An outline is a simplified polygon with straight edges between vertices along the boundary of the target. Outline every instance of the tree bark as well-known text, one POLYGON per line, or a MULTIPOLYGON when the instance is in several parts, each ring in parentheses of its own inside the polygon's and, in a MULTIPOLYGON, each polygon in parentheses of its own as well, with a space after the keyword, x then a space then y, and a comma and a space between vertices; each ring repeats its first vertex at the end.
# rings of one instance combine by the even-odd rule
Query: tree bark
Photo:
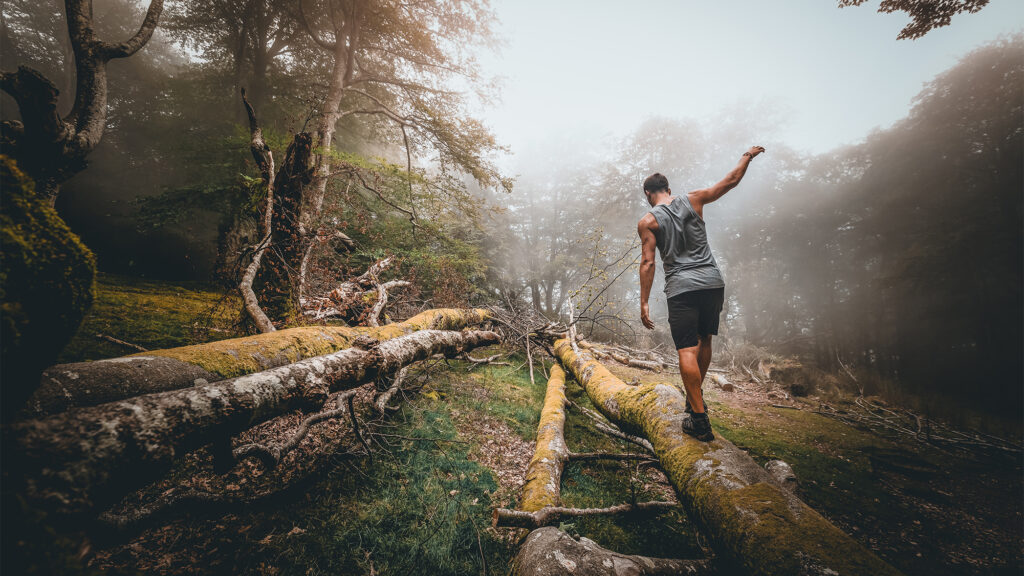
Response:
POLYGON ((401 369, 405 365, 439 354, 452 357, 474 348, 499 342, 494 332, 466 332, 423 330, 380 343, 366 337, 366 349, 351 348, 262 372, 185 389, 147 395, 75 410, 41 419, 18 422, 11 426, 9 439, 14 451, 8 452, 14 465, 8 467, 7 483, 24 482, 24 488, 17 491, 42 508, 61 516, 77 516, 95 511, 97 506, 109 506, 116 498, 165 472, 175 459, 220 438, 227 438, 297 407, 321 406, 330 392, 347 389, 401 369))
POLYGON ((555 527, 546 527, 532 531, 522 545, 511 567, 511 576, 561 576, 575 574, 591 576, 649 576, 706 575, 715 574, 714 566, 710 560, 688 560, 645 557, 621 554, 602 548, 593 541, 582 537, 577 540, 555 527))
POLYGON ((265 370, 308 358, 332 353, 347 348, 360 336, 368 336, 382 341, 426 329, 456 330, 483 323, 490 317, 491 312, 481 309, 435 309, 423 312, 405 321, 377 328, 361 327, 321 326, 300 327, 246 337, 150 352, 106 360, 58 365, 44 370, 40 385, 29 401, 27 411, 29 416, 52 414, 74 407, 89 406, 145 394, 195 386, 265 370))
POLYGON ((870 552, 777 483, 774 477, 736 446, 720 437, 710 442, 701 442, 683 434, 684 398, 676 387, 667 383, 650 383, 629 387, 589 355, 575 353, 566 339, 555 342, 555 351, 564 367, 581 383, 591 400, 610 420, 647 437, 690 517, 710 540, 712 548, 738 573, 792 575, 860 574, 900 574, 896 570, 870 552))

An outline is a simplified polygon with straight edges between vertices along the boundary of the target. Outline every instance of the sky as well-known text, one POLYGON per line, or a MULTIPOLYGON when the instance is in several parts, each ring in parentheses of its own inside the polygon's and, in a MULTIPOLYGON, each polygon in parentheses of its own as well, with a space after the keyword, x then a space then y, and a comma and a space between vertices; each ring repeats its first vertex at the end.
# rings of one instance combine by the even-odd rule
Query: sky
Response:
POLYGON ((520 166, 529 159, 572 147, 601 148, 638 127, 645 119, 662 116, 706 120, 733 109, 752 109, 770 119, 775 128, 771 138, 802 152, 817 153, 860 141, 875 128, 884 128, 908 114, 913 98, 929 80, 956 63, 966 53, 1000 36, 1024 30, 1024 0, 994 0, 977 14, 958 14, 950 26, 933 30, 919 40, 895 40, 909 18, 905 13, 878 14, 876 0, 859 7, 839 9, 834 0, 674 0, 609 1, 599 0, 493 0, 498 20, 497 32, 505 42, 498 52, 480 56, 484 69, 498 75, 502 85, 500 101, 482 109, 482 118, 513 154, 500 162, 520 166))

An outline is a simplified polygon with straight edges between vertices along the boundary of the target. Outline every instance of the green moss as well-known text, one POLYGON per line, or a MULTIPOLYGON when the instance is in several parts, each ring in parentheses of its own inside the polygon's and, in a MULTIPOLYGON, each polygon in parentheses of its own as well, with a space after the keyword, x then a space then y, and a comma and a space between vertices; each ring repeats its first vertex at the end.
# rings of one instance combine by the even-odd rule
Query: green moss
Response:
POLYGON ((240 301, 233 293, 225 294, 216 287, 207 283, 155 281, 101 273, 97 275, 95 301, 80 330, 57 359, 61 363, 94 360, 122 356, 132 351, 126 347, 97 338, 95 334, 104 334, 154 350, 190 345, 240 335, 238 325, 240 301))
POLYGON ((94 298, 95 258, 44 199, 35 194, 33 184, 7 156, 0 156, 0 283, 0 363, 3 367, 3 411, 9 415, 18 409, 35 388, 40 370, 53 363, 78 329, 94 298))

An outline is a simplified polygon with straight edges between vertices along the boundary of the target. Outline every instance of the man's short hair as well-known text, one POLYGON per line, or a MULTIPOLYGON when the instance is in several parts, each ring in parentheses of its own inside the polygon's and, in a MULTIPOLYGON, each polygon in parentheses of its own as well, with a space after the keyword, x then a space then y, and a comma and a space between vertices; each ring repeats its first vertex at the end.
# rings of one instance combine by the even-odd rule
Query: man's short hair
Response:
POLYGON ((655 193, 660 192, 669 188, 669 184, 667 178, 663 175, 659 173, 656 173, 646 178, 643 184, 643 188, 646 193, 655 193))

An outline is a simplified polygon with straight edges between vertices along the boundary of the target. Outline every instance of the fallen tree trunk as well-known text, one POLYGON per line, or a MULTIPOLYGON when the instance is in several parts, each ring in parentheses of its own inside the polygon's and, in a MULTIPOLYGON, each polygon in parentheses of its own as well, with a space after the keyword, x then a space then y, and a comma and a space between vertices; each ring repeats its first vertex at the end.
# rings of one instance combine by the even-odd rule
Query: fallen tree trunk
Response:
POLYGON ((592 576, 645 576, 710 575, 716 573, 710 560, 688 560, 645 557, 621 554, 605 549, 583 536, 577 540, 565 532, 553 527, 546 527, 532 531, 522 545, 513 563, 511 574, 515 576, 558 576, 572 574, 592 576))
POLYGON ((553 365, 551 371, 537 432, 536 449, 527 469, 520 504, 520 509, 527 512, 534 512, 546 507, 560 506, 560 487, 561 477, 569 452, 564 437, 565 409, 566 402, 565 389, 565 372, 559 365, 553 365))
POLYGON ((44 370, 39 387, 28 402, 27 417, 57 413, 78 406, 90 406, 136 396, 205 384, 281 366, 308 358, 325 355, 350 347, 355 339, 362 336, 385 340, 427 329, 455 330, 482 323, 490 317, 490 312, 482 309, 435 309, 423 312, 403 322, 377 327, 313 326, 288 329, 246 337, 154 351, 106 360, 58 365, 44 370))
POLYGON ((24 480, 24 494, 44 508, 64 516, 87 513, 166 471, 176 458, 219 438, 227 438, 297 407, 321 406, 330 392, 347 389, 383 375, 392 374, 404 366, 438 353, 454 356, 477 347, 497 343, 498 335, 492 332, 464 332, 425 330, 382 342, 372 341, 363 348, 351 348, 238 378, 71 410, 62 414, 14 423, 10 431, 13 466, 7 467, 25 478, 8 477, 8 482, 24 480))
POLYGON ((736 572, 750 574, 803 575, 865 574, 882 575, 899 573, 824 518, 779 484, 774 477, 736 446, 720 437, 710 442, 701 442, 682 433, 685 399, 676 387, 667 383, 650 383, 629 387, 588 355, 574 353, 568 340, 560 339, 553 348, 564 367, 581 383, 591 400, 610 420, 647 438, 687 512, 709 539, 712 547, 736 572))

